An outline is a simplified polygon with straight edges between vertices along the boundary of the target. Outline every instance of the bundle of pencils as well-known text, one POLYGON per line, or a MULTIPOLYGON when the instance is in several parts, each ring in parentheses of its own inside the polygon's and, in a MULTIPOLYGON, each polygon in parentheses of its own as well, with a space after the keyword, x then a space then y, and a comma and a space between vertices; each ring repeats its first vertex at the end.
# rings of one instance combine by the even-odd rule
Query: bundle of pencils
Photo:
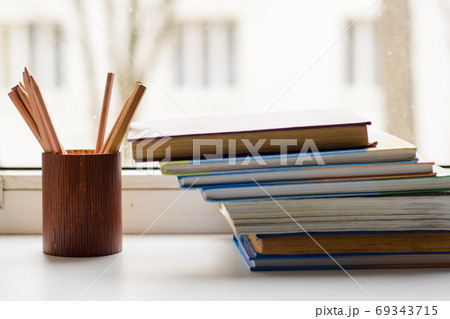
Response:
MULTIPOLYGON (((43 149, 47 153, 67 154, 59 140, 51 120, 40 90, 36 81, 25 67, 23 74, 23 81, 11 89, 8 95, 43 149)), ((114 77, 114 74, 108 73, 102 108, 99 130, 95 153, 111 153, 118 152, 132 118, 135 113, 144 94, 146 89, 144 85, 140 82, 136 82, 133 90, 121 111, 110 133, 105 142, 104 140, 109 107, 111 96, 114 77)))

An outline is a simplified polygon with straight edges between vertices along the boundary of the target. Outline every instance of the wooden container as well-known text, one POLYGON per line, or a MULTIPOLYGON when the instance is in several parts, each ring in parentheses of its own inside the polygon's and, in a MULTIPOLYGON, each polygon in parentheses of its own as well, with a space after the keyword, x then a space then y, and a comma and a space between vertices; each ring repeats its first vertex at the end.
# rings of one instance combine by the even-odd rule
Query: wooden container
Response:
POLYGON ((68 155, 46 153, 42 154, 42 182, 43 204, 43 253, 51 255, 69 257, 87 257, 107 255, 117 253, 122 250, 121 179, 121 168, 120 153, 106 154, 94 154, 94 150, 80 150, 76 151, 67 151, 68 155))

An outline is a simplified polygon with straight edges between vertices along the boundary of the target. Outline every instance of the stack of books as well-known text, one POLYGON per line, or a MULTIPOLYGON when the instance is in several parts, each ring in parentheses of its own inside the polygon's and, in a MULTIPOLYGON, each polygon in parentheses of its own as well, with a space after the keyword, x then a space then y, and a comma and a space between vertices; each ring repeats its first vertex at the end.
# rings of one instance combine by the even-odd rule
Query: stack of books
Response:
POLYGON ((234 232, 233 239, 251 270, 328 269, 343 268, 450 266, 450 173, 431 162, 418 159, 415 146, 387 133, 368 129, 369 121, 342 109, 321 110, 279 113, 264 116, 251 114, 238 116, 200 117, 193 119, 160 121, 151 123, 133 123, 130 129, 129 140, 133 141, 133 153, 136 161, 160 161, 162 174, 177 175, 181 188, 199 188, 205 200, 216 202, 234 232))

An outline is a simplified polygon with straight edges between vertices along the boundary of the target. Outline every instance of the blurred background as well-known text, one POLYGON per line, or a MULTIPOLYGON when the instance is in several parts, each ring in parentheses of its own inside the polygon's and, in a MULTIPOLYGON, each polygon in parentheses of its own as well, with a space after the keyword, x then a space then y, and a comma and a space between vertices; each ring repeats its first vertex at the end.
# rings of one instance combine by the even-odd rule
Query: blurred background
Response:
MULTIPOLYGON (((450 0, 338 0, 298 1, 276 0, 182 0, 89 0, 18 0, 14 1, 0 0, 0 167, 40 167, 41 149, 6 94, 20 80, 23 69, 26 65, 38 82, 60 139, 67 149, 95 147, 104 88, 107 72, 114 72, 116 77, 109 119, 108 133, 136 80, 144 82, 149 88, 134 120, 141 120, 245 112, 277 112, 282 110, 345 107, 370 119, 375 127, 386 130, 417 145, 420 153, 440 164, 450 164, 450 23, 450 0)), ((129 144, 125 142, 122 148, 124 166, 133 166, 129 144)))

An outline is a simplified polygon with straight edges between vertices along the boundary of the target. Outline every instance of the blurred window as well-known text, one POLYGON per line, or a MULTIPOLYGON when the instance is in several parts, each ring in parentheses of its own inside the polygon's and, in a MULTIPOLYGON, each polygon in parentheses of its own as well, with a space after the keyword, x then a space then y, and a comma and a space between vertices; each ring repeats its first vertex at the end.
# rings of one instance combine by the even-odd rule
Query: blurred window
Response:
POLYGON ((175 52, 175 76, 177 85, 184 87, 199 87, 230 86, 235 84, 235 24, 232 22, 214 22, 180 23, 176 29, 175 52))
MULTIPOLYGON (((334 1, 281 1, 157 0, 80 0, 0 1, 0 122, 0 167, 39 167, 41 163, 41 149, 6 94, 10 88, 21 81, 23 67, 27 66, 38 82, 58 135, 66 149, 93 148, 95 144, 106 74, 112 71, 116 74, 107 129, 108 133, 136 81, 141 81, 149 87, 134 120, 157 119, 243 112, 272 112, 330 107, 344 107, 370 119, 374 126, 413 142, 420 153, 440 164, 450 164, 450 91, 448 87, 450 76, 450 0, 418 1, 414 0, 382 1, 364 0, 334 1)), ((122 147, 124 166, 132 166, 130 144, 125 142, 122 147)))

